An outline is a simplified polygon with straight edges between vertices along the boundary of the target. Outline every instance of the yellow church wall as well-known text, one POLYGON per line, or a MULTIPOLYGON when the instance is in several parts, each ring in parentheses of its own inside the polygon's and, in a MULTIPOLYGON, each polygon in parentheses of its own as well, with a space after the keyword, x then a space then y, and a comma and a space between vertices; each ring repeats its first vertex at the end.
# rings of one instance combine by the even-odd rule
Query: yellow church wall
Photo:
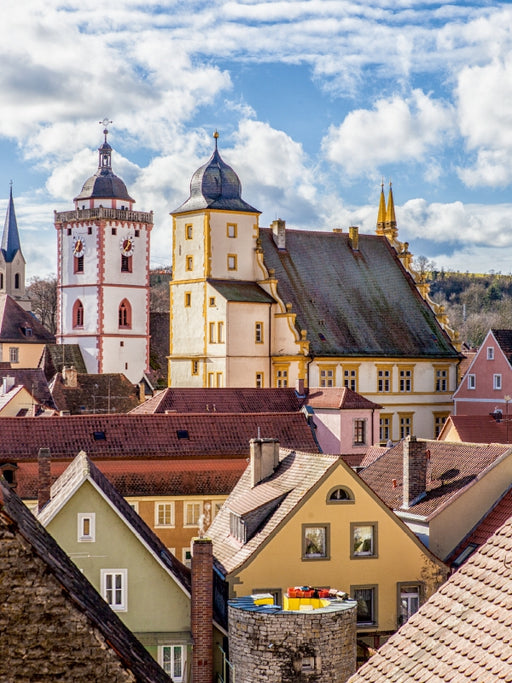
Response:
POLYGON ((246 564, 229 576, 230 591, 233 596, 247 595, 259 588, 281 590, 283 595, 288 587, 305 585, 336 588, 351 593, 352 587, 377 587, 377 623, 360 631, 382 632, 396 630, 398 621, 397 606, 399 583, 404 582, 421 585, 424 598, 429 596, 446 577, 446 568, 430 554, 404 525, 400 524, 394 514, 383 506, 345 465, 340 463, 259 552, 255 552, 246 564), (329 559, 302 560, 303 525, 327 525, 329 533, 329 559), (375 525, 377 552, 375 556, 351 557, 352 533, 354 525, 375 525), (342 501, 334 503, 326 503, 333 487, 346 486, 353 494, 354 502, 342 501))

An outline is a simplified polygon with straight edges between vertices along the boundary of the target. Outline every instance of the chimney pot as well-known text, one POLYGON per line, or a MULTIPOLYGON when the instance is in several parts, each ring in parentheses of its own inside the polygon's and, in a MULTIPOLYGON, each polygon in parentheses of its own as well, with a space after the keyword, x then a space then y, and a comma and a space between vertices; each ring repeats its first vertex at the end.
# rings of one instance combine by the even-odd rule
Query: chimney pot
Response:
POLYGON ((280 219, 276 219, 271 223, 271 227, 274 238, 274 241, 279 249, 286 249, 286 224, 284 220, 280 219))
POLYGON ((258 437, 250 440, 250 456, 251 478, 251 487, 255 486, 260 482, 271 475, 275 470, 279 462, 279 441, 276 439, 258 437))

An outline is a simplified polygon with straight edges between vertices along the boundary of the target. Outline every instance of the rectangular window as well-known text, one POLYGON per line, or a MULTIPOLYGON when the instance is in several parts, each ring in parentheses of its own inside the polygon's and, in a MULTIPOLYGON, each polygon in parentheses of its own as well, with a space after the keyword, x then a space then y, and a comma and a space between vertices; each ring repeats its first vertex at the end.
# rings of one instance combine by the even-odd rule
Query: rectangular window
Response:
POLYGON ((411 414, 399 414, 399 424, 400 440, 407 436, 412 434, 413 424, 413 419, 411 414))
POLYGON ((186 256, 185 265, 186 271, 192 271, 193 269, 193 256, 189 255, 190 256, 186 256))
POLYGON ((194 360, 190 363, 192 363, 191 372, 192 375, 198 375, 199 373, 199 362, 195 360, 194 360))
POLYGON ((366 442, 366 419, 355 419, 353 422, 353 445, 364 445, 366 442))
POLYGON ((228 270, 232 271, 236 271, 237 269, 237 255, 232 254, 228 254, 227 257, 227 264, 228 270))
POLYGON ((280 387, 288 387, 288 370, 284 368, 275 367, 275 386, 279 388, 280 387))
POLYGON ((83 256, 75 257, 74 260, 74 273, 84 273, 84 256, 82 255, 83 256))
POLYGON ((412 379, 413 373, 412 369, 408 368, 399 368, 399 382, 400 392, 405 393, 410 393, 412 390, 412 379))
POLYGON ((444 392, 448 390, 448 369, 435 369, 435 392, 444 392))
POLYGON ((217 325, 217 339, 218 343, 224 343, 224 323, 222 322, 218 322, 217 325))
POLYGON ((437 438, 442 430, 443 427, 450 413, 434 413, 434 437, 437 438))
POLYGON ((244 522, 241 516, 235 513, 230 512, 230 535, 240 543, 245 544, 247 540, 247 527, 244 522))
POLYGON ((399 627, 405 623, 419 609, 420 603, 421 589, 419 584, 405 584, 399 583, 398 587, 399 593, 398 600, 399 598, 398 625, 399 627))
POLYGON ((184 299, 184 306, 186 307, 190 307, 191 305, 191 292, 185 292, 184 299))
POLYGON ((256 387, 259 388, 263 388, 264 386, 264 373, 262 372, 257 372, 256 375, 256 387))
POLYGON ((391 392, 391 370, 382 368, 378 370, 377 374, 378 378, 377 389, 379 393, 387 393, 391 392))
POLYGON ((95 513, 78 513, 77 517, 78 527, 78 534, 77 538, 78 542, 95 542, 95 513))
POLYGON ((302 524, 302 560, 309 560, 329 559, 329 524, 315 525, 308 525, 302 524))
POLYGON ((343 374, 343 383, 344 387, 351 389, 353 391, 357 391, 358 379, 358 368, 351 368, 344 365, 343 374))
POLYGON ((487 360, 493 360, 494 358, 494 347, 487 347, 487 360))
POLYGON ((351 523, 350 527, 351 537, 351 558, 366 557, 377 557, 377 523, 351 523))
POLYGON ((217 372, 216 375, 216 387, 218 388, 222 388, 223 386, 223 373, 221 372, 217 372))
POLYGON ((127 611, 127 569, 100 569, 102 596, 114 611, 127 611))
POLYGON ((199 527, 199 520, 202 513, 202 502, 184 502, 184 527, 199 527))
POLYGON ((380 418, 380 427, 379 438, 380 442, 385 444, 392 439, 392 415, 385 415, 381 413, 380 418))
POLYGON ((320 368, 319 378, 320 380, 320 387, 331 387, 335 386, 335 368, 320 368))
POLYGON ((236 238, 237 236, 237 224, 229 223, 227 225, 227 237, 230 238, 236 238))
POLYGON ((264 340, 263 331, 263 322, 256 322, 255 325, 255 343, 260 344, 262 344, 264 340))
POLYGON ((357 603, 357 626, 375 626, 377 623, 377 586, 351 586, 351 594, 353 598, 357 603))
POLYGON ((190 568, 191 567, 191 563, 192 553, 190 548, 183 548, 182 553, 182 561, 186 566, 190 568))
POLYGON ((166 502, 164 503, 155 503, 155 527, 175 527, 174 514, 174 502, 166 502))
POLYGON ((502 388, 502 375, 500 374, 494 374, 493 377, 493 389, 496 390, 501 390, 502 388))
POLYGON ((121 255, 121 272, 125 272, 130 273, 132 272, 132 264, 133 256, 121 255))
POLYGON ((216 301, 215 297, 210 297, 209 300, 209 306, 214 308, 216 301))
POLYGON ((171 678, 174 683, 182 683, 185 681, 186 647, 182 645, 171 645, 158 645, 158 662, 163 669, 171 678))
POLYGON ((467 388, 470 390, 475 390, 476 388, 476 375, 474 374, 468 374, 467 379, 467 388))
POLYGON ((215 385, 215 376, 213 372, 209 372, 208 375, 208 386, 209 388, 213 388, 215 385))
POLYGON ((191 224, 186 224, 185 227, 185 239, 190 240, 193 238, 193 225, 191 224))
POLYGON ((209 325, 209 343, 216 343, 216 326, 215 322, 210 322, 209 325))
POLYGON ((19 363, 19 348, 17 347, 9 347, 9 362, 12 363, 19 363))

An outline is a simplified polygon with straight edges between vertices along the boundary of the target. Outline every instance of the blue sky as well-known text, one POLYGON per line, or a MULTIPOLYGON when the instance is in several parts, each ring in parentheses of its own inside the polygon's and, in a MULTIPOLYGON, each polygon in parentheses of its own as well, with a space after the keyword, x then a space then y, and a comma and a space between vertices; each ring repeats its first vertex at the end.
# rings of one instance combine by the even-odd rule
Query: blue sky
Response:
POLYGON ((155 227, 152 233, 152 264, 156 267, 170 265, 171 227, 169 212, 186 200, 191 173, 210 156, 213 146, 212 132, 218 128, 221 155, 240 175, 245 200, 262 211, 260 226, 280 216, 293 228, 326 229, 359 225, 363 231, 374 232, 381 181, 393 183, 400 240, 409 242, 412 254, 427 256, 446 269, 512 272, 512 4, 496 2, 418 2, 414 0, 282 0, 266 2, 255 0, 145 0, 112 0, 108 4, 92 0, 4 0, 4 21, 0 27, 0 215, 4 215, 11 178, 28 277, 56 272, 56 244, 52 211, 70 208, 84 181, 95 172, 102 128, 97 122, 109 117, 114 171, 125 180, 139 210, 155 210, 155 227))

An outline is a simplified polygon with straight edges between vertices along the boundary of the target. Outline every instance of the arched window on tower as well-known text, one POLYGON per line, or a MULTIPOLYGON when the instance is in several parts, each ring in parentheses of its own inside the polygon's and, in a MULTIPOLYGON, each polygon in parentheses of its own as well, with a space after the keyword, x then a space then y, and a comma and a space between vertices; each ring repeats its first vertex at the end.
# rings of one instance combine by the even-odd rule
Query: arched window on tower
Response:
POLYGON ((131 306, 127 299, 124 299, 121 303, 119 307, 119 328, 131 328, 132 321, 132 317, 131 306))
POLYGON ((73 306, 73 314, 72 312, 73 320, 73 328, 83 328, 84 324, 84 310, 82 302, 78 298, 75 302, 73 306))
POLYGON ((14 287, 15 289, 19 289, 20 287, 20 274, 18 273, 16 273, 14 277, 14 287))

